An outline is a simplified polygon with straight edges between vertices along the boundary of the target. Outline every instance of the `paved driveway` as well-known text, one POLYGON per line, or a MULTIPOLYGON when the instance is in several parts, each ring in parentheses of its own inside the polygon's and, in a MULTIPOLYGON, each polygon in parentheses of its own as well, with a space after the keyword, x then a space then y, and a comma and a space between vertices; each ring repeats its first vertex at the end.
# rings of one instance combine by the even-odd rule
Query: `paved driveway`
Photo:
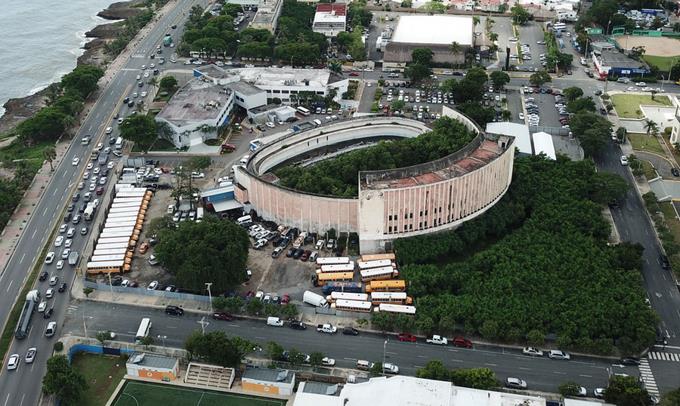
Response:
POLYGON ((671 174, 672 163, 666 158, 662 156, 652 153, 641 151, 634 151, 635 155, 639 158, 649 161, 660 175, 665 178, 674 179, 678 179, 671 174))

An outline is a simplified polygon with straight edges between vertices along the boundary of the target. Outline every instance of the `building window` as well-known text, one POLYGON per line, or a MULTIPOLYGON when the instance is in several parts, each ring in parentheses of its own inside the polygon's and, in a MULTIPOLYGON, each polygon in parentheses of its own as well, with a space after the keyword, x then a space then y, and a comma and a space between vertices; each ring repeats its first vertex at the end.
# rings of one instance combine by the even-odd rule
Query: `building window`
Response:
POLYGON ((408 213, 405 213, 405 217, 403 218, 408 219, 408 213))
POLYGON ((410 213, 410 218, 413 219, 413 213, 410 213))
POLYGON ((289 91, 287 90, 282 90, 281 92, 284 94, 289 94, 289 91))
POLYGON ((322 91, 316 91, 316 94, 319 95, 324 95, 324 92, 322 91))
POLYGON ((404 231, 407 231, 408 230, 407 225, 404 225, 404 231))
POLYGON ((410 230, 413 230, 413 224, 410 224, 409 226, 410 230))
POLYGON ((279 90, 273 90, 273 93, 275 94, 279 94, 282 92, 279 90))
POLYGON ((426 208, 425 212, 425 216, 429 215, 428 214, 428 210, 426 208))
POLYGON ((389 226, 388 229, 388 233, 392 233, 392 226, 389 226))
POLYGON ((427 228, 428 226, 427 221, 424 222, 424 227, 427 228))
POLYGON ((419 213, 419 216, 422 217, 423 216, 423 212, 422 209, 419 213))
POLYGON ((388 218, 389 221, 392 221, 392 215, 389 215, 388 218))
POLYGON ((423 223, 421 222, 419 222, 419 228, 422 228, 423 223))

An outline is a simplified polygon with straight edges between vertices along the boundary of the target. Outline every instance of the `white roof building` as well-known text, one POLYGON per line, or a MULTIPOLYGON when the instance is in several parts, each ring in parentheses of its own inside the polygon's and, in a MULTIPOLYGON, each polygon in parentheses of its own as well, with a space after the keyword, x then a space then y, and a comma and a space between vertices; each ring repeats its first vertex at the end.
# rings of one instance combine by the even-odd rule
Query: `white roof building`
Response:
POLYGON ((515 138, 515 146, 519 151, 521 153, 531 155, 533 152, 530 133, 528 127, 523 124, 508 122, 489 122, 486 127, 486 133, 511 136, 515 138))
POLYGON ((531 135, 533 143, 534 150, 536 155, 543 153, 549 158, 556 161, 556 154, 555 149, 551 135, 547 133, 543 132, 538 132, 531 135))
POLYGON ((323 34, 328 37, 334 37, 338 35, 338 33, 346 31, 347 8, 347 4, 337 3, 325 3, 317 5, 312 27, 312 31, 323 34))
POLYGON ((342 388, 326 384, 318 384, 314 382, 301 382, 299 386, 293 406, 392 406, 397 405, 420 406, 514 406, 518 405, 529 406, 546 406, 546 400, 540 397, 466 388, 451 385, 449 382, 424 379, 406 376, 395 376, 389 378, 383 377, 373 378, 366 382, 353 384, 346 384, 342 388))

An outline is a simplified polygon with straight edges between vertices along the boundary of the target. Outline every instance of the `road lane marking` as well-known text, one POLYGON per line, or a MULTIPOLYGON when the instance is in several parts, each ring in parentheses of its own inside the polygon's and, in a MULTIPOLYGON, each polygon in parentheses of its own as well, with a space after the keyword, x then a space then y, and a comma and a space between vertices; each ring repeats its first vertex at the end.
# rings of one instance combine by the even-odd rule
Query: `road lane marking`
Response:
POLYGON ((344 360, 353 361, 357 361, 357 359, 353 358, 343 358, 344 360))
POLYGON ((9 291, 13 282, 13 280, 11 280, 6 291, 6 292, 10 292, 9 291))
POLYGON ((228 327, 239 327, 239 325, 233 324, 227 324, 228 327))
POLYGON ((498 365, 494 363, 485 363, 484 365, 490 366, 494 367, 498 365))
POLYGON ((52 195, 55 196, 56 196, 56 195, 58 191, 58 190, 56 187, 52 195))
POLYGON ((385 354, 396 355, 398 355, 398 353, 394 352, 385 352, 385 354))
POLYGON ((24 259, 26 254, 24 253, 21 258, 19 262, 20 265, 22 263, 24 259))
POLYGON ((23 394, 22 395, 21 401, 19 406, 22 406, 25 399, 25 393, 23 394))
POLYGON ((531 368, 522 367, 518 367, 518 369, 522 370, 526 370, 527 371, 531 370, 531 368))
POLYGON ((34 239, 37 231, 37 228, 36 228, 33 233, 31 237, 31 239, 34 239))
POLYGON ((421 355, 416 356, 419 358, 429 358, 427 356, 421 355))
POLYGON ((459 362, 461 363, 465 361, 457 359, 452 359, 450 361, 455 362, 459 362))
POLYGON ((8 392, 6 399, 5 403, 4 401, 4 406, 7 406, 10 394, 8 392))
POLYGON ((268 338, 264 337, 257 336, 254 338, 261 340, 265 340, 268 338))
POLYGON ((579 374, 580 377, 592 378, 592 376, 590 375, 583 374, 579 374))
POLYGON ((553 371, 554 374, 565 375, 567 374, 565 372, 557 371, 553 371))

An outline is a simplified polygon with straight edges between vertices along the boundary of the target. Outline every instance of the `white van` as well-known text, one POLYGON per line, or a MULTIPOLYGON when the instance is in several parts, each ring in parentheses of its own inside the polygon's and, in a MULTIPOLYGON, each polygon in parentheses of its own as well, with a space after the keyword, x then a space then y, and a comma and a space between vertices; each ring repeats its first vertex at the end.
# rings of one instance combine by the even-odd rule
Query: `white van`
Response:
POLYGON ((239 163, 241 164, 239 165, 246 165, 248 161, 249 157, 249 155, 246 155, 242 157, 239 163))
POLYGON ((357 369, 362 370, 370 370, 373 366, 375 364, 366 360, 358 360, 356 366, 357 369))
POLYGON ((246 227, 252 224, 252 217, 249 215, 245 215, 247 216, 243 216, 237 219, 237 224, 241 226, 246 227))
POLYGON ((323 123, 318 119, 314 119, 313 122, 316 126, 319 126, 323 123))
POLYGON ((278 327, 282 327, 284 323, 279 317, 268 317, 267 320, 267 325, 272 326, 278 327))

